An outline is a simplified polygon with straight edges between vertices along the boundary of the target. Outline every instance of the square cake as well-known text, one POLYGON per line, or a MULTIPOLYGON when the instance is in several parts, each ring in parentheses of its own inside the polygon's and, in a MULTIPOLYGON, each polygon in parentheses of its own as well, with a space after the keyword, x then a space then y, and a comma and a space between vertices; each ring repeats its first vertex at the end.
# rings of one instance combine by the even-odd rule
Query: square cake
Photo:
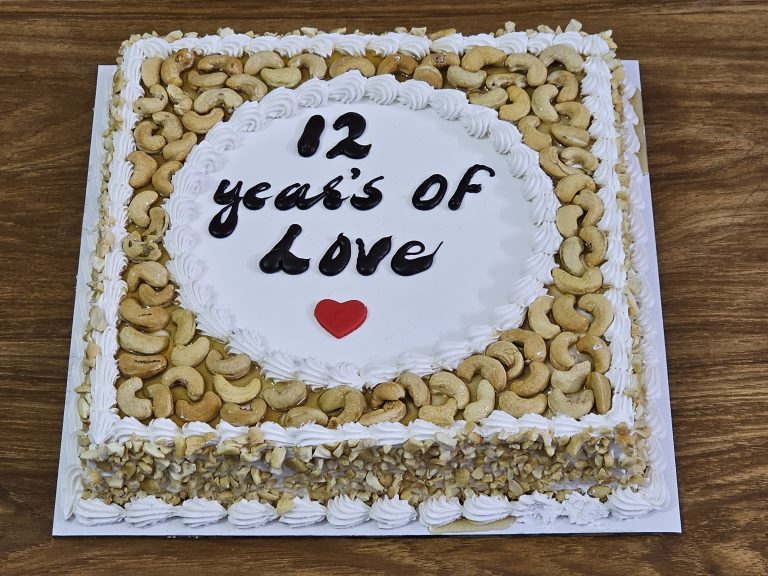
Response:
POLYGON ((512 523, 595 525, 607 518, 635 518, 668 506, 655 405, 659 384, 648 362, 651 325, 637 212, 641 173, 633 85, 627 81, 610 33, 587 35, 575 20, 566 28, 517 31, 512 23, 489 35, 402 28, 382 35, 302 29, 286 35, 243 33, 146 35, 131 37, 121 48, 112 89, 99 200, 85 209, 99 212, 82 254, 89 264, 84 304, 75 310, 74 400, 65 409, 76 433, 63 437, 60 507, 66 519, 90 526, 123 522, 140 529, 173 519, 191 528, 226 522, 246 533, 265 534, 273 521, 297 528, 325 522, 339 532, 363 524, 391 530, 418 522, 430 531, 503 530, 512 523))

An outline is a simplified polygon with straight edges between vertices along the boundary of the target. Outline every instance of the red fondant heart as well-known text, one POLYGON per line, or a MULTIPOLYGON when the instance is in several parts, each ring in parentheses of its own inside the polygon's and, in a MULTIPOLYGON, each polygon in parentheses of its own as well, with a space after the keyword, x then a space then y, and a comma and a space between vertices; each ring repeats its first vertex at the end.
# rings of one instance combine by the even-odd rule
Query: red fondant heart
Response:
POLYGON ((351 300, 341 303, 331 299, 324 299, 317 303, 314 311, 314 315, 318 322, 324 329, 337 338, 343 338, 355 330, 363 324, 367 317, 367 308, 363 303, 357 300, 351 300))

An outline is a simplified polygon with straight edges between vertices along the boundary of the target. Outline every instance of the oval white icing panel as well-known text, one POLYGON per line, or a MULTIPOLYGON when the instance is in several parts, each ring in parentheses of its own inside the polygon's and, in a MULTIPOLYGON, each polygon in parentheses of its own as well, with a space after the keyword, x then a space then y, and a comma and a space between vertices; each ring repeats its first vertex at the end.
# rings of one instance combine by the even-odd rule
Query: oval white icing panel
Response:
MULTIPOLYGON (((173 178, 178 190, 167 205, 171 221, 167 246, 173 261, 169 268, 178 283, 181 303, 197 314, 201 329, 232 342, 234 349, 248 352, 274 378, 300 377, 312 384, 373 384, 408 369, 424 372, 461 361, 461 357, 484 347, 493 336, 493 310, 509 303, 510 288, 526 275, 526 262, 536 251, 529 204, 523 196, 524 182, 510 173, 507 156, 496 152, 490 139, 470 136, 461 121, 444 120, 431 108, 412 110, 401 104, 381 105, 365 100, 349 104, 334 102, 315 108, 298 107, 279 119, 260 118, 259 130, 234 132, 223 124, 208 135, 212 142, 228 140, 227 150, 216 156, 201 144, 197 161, 190 162, 173 178), (325 299, 362 302, 367 313, 361 325, 343 337, 334 337, 315 317, 316 304, 325 299), (321 200, 309 208, 277 209, 292 204, 279 192, 294 184, 309 184, 305 199, 321 194, 325 185, 341 176, 336 188, 344 199, 338 209, 328 209, 321 200), (360 160, 341 154, 329 160, 326 153, 349 134, 348 128, 333 129, 337 117, 356 112, 366 124, 356 143, 371 146, 360 160), (306 271, 265 273, 264 258, 292 227, 295 238, 289 248, 294 257, 309 260, 306 271), (412 197, 421 183, 438 173, 448 182, 443 200, 432 209, 415 209, 412 197), (349 240, 352 257, 340 273, 330 276, 320 272, 320 262, 341 233, 349 240), (370 276, 357 271, 359 238, 367 252, 384 237, 391 237, 391 248, 370 276), (315 154, 302 158, 296 147, 311 116, 322 115, 325 124, 315 154), (230 191, 241 181, 240 197, 262 182, 270 185, 237 206, 237 224, 233 227, 226 200, 214 201, 215 190, 230 191), (408 276, 395 272, 398 249, 401 262, 435 253, 430 267, 408 276), (481 164, 469 181, 481 190, 464 194, 459 209, 451 210, 448 204, 468 170, 481 164), (383 199, 367 211, 353 208, 351 197, 366 199, 364 185, 373 180, 383 199), (194 181, 194 193, 175 198, 181 183, 194 181), (400 249, 413 240, 424 244, 423 252, 400 249), (262 207, 253 210, 255 196, 265 200, 262 207), (211 234, 211 219, 218 221, 216 236, 211 234), (230 219, 225 236, 220 222, 230 219)), ((437 194, 437 183, 422 196, 426 202, 437 194)))

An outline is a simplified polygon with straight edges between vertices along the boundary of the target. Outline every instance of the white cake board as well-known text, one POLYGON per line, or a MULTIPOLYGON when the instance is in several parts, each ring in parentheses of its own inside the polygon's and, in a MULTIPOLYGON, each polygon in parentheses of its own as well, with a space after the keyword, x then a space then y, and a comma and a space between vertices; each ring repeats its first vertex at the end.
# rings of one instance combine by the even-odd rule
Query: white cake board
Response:
MULTIPOLYGON (((667 464, 663 477, 670 498, 667 507, 636 519, 627 520, 605 519, 594 525, 584 526, 572 524, 562 517, 549 525, 514 523, 504 530, 490 530, 479 532, 460 532, 455 535, 532 534, 680 533, 681 529, 667 372, 664 336, 649 174, 644 174, 642 190, 642 217, 646 230, 645 238, 647 254, 651 255, 647 278, 654 301, 646 306, 657 336, 654 343, 661 394, 656 401, 661 424, 667 432, 660 442, 664 460, 667 464)), ((255 529, 239 529, 224 520, 198 528, 186 527, 178 517, 146 528, 137 528, 124 522, 98 526, 83 526, 73 518, 66 519, 62 504, 66 499, 66 464, 61 451, 56 503, 52 535, 57 536, 163 536, 167 537, 236 536, 423 536, 431 535, 427 528, 416 522, 394 530, 382 530, 373 522, 343 529, 335 528, 324 522, 301 528, 291 528, 277 521, 255 529)), ((79 339, 86 322, 77 312, 88 312, 86 285, 90 271, 90 258, 84 257, 88 253, 89 237, 96 229, 99 211, 90 208, 98 205, 102 163, 104 151, 103 135, 107 127, 107 113, 115 66, 99 66, 83 224, 71 348, 70 365, 76 361, 79 339)), ((62 445, 77 435, 80 422, 76 414, 77 394, 73 391, 82 382, 76 377, 78 370, 70 369, 68 377, 62 438, 62 445)), ((627 77, 640 87, 639 63, 635 61, 623 61, 627 77)))

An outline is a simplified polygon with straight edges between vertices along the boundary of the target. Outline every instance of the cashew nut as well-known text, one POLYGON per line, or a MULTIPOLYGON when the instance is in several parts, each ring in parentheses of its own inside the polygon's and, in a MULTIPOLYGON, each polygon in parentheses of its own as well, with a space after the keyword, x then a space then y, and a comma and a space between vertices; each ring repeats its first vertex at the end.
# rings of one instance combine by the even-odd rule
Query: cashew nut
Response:
POLYGON ((363 76, 370 77, 375 75, 376 71, 375 65, 366 58, 361 56, 344 56, 334 61, 329 68, 329 73, 332 78, 336 77, 351 70, 358 70, 363 76))
POLYGON ((307 396, 307 388, 305 384, 297 380, 275 383, 275 387, 264 391, 261 396, 271 408, 278 411, 284 411, 304 402, 307 396))
POLYGON ((194 111, 186 112, 182 117, 182 123, 186 129, 196 134, 206 134, 213 126, 224 118, 224 110, 221 108, 215 108, 204 114, 200 114, 194 111))
POLYGON ((521 397, 531 397, 545 390, 549 382, 550 374, 549 368, 542 362, 535 361, 530 363, 529 367, 529 371, 522 379, 511 381, 508 388, 521 397))
POLYGON ((436 406, 430 405, 422 406, 419 410, 418 415, 420 419, 428 421, 439 426, 449 426, 453 424, 455 416, 458 410, 457 401, 453 398, 448 398, 444 405, 436 406))
POLYGON ((150 222, 144 236, 145 241, 152 242, 157 242, 161 240, 168 227, 168 219, 165 211, 161 206, 151 208, 149 212, 150 222))
POLYGON ((610 382, 606 376, 597 372, 593 372, 588 375, 586 382, 586 388, 593 392, 595 401, 595 407, 598 414, 605 414, 611 409, 612 399, 612 392, 610 382))
POLYGON ((555 389, 548 395, 548 406, 556 416, 562 415, 571 417, 575 419, 581 418, 590 412, 594 404, 594 396, 591 390, 586 389, 567 397, 562 391, 555 389))
POLYGON ((245 354, 238 354, 229 356, 224 358, 219 350, 212 349, 206 356, 205 365, 212 374, 220 374, 230 379, 239 379, 246 375, 251 369, 251 359, 245 354))
POLYGON ((196 366, 204 360, 210 351, 211 344, 209 339, 204 336, 200 336, 193 343, 186 345, 179 345, 175 346, 170 355, 170 362, 175 366, 196 366))
POLYGON ((570 347, 578 341, 578 336, 571 332, 562 332, 554 338, 550 344, 549 357, 550 362, 555 369, 560 370, 569 370, 576 362, 576 358, 570 353, 570 347))
POLYGON ((564 330, 581 333, 586 332, 589 326, 589 320, 575 309, 576 297, 571 294, 563 294, 555 298, 552 310, 553 316, 555 320, 564 330))
POLYGON ((411 56, 403 54, 391 54, 382 60, 377 69, 377 74, 392 74, 399 73, 408 77, 413 76, 414 73, 419 64, 417 60, 411 56))
POLYGON ((587 130, 564 124, 552 124, 550 127, 550 132, 555 139, 565 146, 570 146, 585 147, 589 145, 590 140, 590 136, 587 130))
POLYGON ((591 364, 588 360, 573 365, 570 369, 563 371, 555 369, 552 372, 550 381, 553 387, 567 394, 576 392, 582 388, 587 378, 591 371, 591 364))
POLYGON ((588 175, 581 173, 575 173, 567 176, 558 182, 555 189, 555 192, 559 200, 564 203, 570 203, 578 192, 585 191, 589 191, 594 192, 596 189, 596 185, 593 179, 588 175))
POLYGON ((583 68, 584 64, 583 58, 576 50, 569 46, 564 44, 552 44, 546 48, 539 54, 539 58, 544 65, 548 67, 555 61, 561 62, 564 66, 566 70, 572 73, 580 72, 583 68))
POLYGON ((520 375, 524 368, 525 364, 523 356, 519 349, 511 342, 501 340, 493 343, 488 346, 485 351, 485 355, 498 359, 506 368, 506 376, 507 380, 513 379, 520 375))
MULTIPOLYGON (((555 146, 550 146, 539 151, 539 161, 541 168, 550 175, 556 178, 563 178, 569 175, 580 172, 580 170, 564 163, 561 159, 555 146)), ((566 150, 582 150, 579 148, 570 148, 566 150)))
POLYGON ((526 145, 532 149, 539 152, 551 146, 552 140, 550 135, 539 130, 538 127, 542 122, 536 115, 529 115, 519 120, 518 128, 523 136, 523 140, 526 145))
POLYGON ((456 375, 463 380, 470 381, 478 373, 493 386, 496 391, 500 391, 506 386, 507 376, 505 369, 501 362, 494 357, 478 354, 469 357, 462 361, 456 370, 456 375))
POLYGON ((220 418, 234 426, 253 426, 263 420, 267 410, 267 406, 263 399, 257 399, 245 406, 241 406, 237 404, 225 402, 220 409, 220 418))
POLYGON ((500 73, 492 73, 487 76, 486 81, 486 87, 490 89, 497 88, 497 87, 506 88, 513 86, 521 88, 527 87, 527 83, 525 75, 515 72, 502 72, 500 73))
POLYGON ((573 204, 568 204, 558 208, 556 214, 556 226, 561 235, 565 238, 569 238, 577 235, 579 228, 578 220, 582 216, 584 212, 581 207, 573 204))
POLYGON ((177 309, 170 315, 176 327, 174 334, 174 341, 177 346, 184 346, 190 343, 196 331, 196 323, 194 315, 192 312, 184 309, 177 309))
POLYGON ((384 422, 398 422, 404 418, 407 412, 406 405, 399 400, 385 402, 383 407, 364 414, 360 417, 358 421, 361 425, 368 426, 384 422))
POLYGON ((476 72, 487 66, 502 66, 507 58, 506 53, 499 49, 489 46, 479 46, 470 49, 466 52, 461 61, 461 67, 470 72, 476 72))
POLYGON ((152 120, 143 120, 137 124, 134 130, 134 139, 139 149, 148 153, 156 153, 160 151, 166 143, 165 138, 159 134, 153 134, 158 127, 152 120))
POLYGON ((546 122, 557 122, 559 118, 558 114, 551 102, 557 95, 558 91, 555 86, 548 84, 544 84, 535 89, 531 97, 531 108, 534 114, 542 120, 546 122))
POLYGON ((580 167, 589 172, 594 172, 598 167, 599 163, 596 157, 586 150, 578 147, 567 147, 560 152, 560 157, 565 164, 571 168, 580 167))
POLYGON ((457 409, 463 409, 469 403, 470 397, 469 391, 465 383, 457 376, 449 372, 441 371, 432 375, 429 380, 429 387, 432 395, 441 394, 454 399, 457 405, 457 409))
POLYGON ((559 254, 561 267, 571 274, 579 276, 585 272, 587 267, 581 256, 584 251, 584 243, 578 236, 572 236, 565 239, 560 246, 559 254))
POLYGON ((599 268, 595 267, 589 267, 581 276, 575 276, 558 268, 552 269, 553 280, 558 289, 565 293, 575 294, 579 295, 588 293, 595 292, 602 286, 603 280, 602 274, 599 268))
POLYGON ((328 425, 328 417, 322 410, 315 408, 304 406, 298 406, 290 409, 279 417, 279 423, 285 427, 297 427, 312 423, 315 423, 324 426, 328 425))
POLYGON ((129 326, 124 326, 119 333, 119 341, 121 346, 126 350, 140 354, 150 355, 162 353, 168 347, 168 337, 165 335, 155 335, 143 333, 129 326))
POLYGON ((607 251, 607 240, 604 233, 596 227, 592 226, 588 227, 582 227, 579 233, 579 237, 584 241, 589 249, 589 251, 584 257, 586 264, 590 266, 598 266, 604 261, 607 251))
POLYGON ((163 62, 163 58, 158 56, 149 58, 143 61, 141 67, 141 79, 144 86, 148 88, 154 85, 159 84, 161 80, 160 73, 160 69, 163 62))
POLYGON ((534 361, 543 362, 546 357, 546 346, 542 337, 532 331, 517 328, 503 332, 500 336, 500 340, 511 342, 516 344, 520 343, 523 347, 523 354, 528 361, 532 362, 534 361))
POLYGON ((447 73, 447 79, 452 85, 460 88, 471 89, 476 89, 481 87, 486 79, 487 73, 482 70, 475 72, 470 72, 459 66, 449 66, 447 73))
POLYGON ((499 399, 499 408, 516 418, 520 418, 527 414, 543 414, 547 407, 547 396, 542 393, 536 395, 530 398, 522 398, 513 391, 509 390, 500 394, 499 399))
POLYGON ((193 103, 192 99, 180 86, 170 85, 167 88, 168 95, 173 105, 174 112, 181 116, 192 109, 193 103))
POLYGON ((197 137, 195 133, 191 132, 186 132, 181 139, 166 144, 162 151, 163 156, 166 161, 183 161, 192 149, 197 143, 197 137))
POLYGON ((364 413, 366 406, 366 400, 363 394, 358 390, 349 386, 339 386, 325 391, 318 399, 318 405, 320 409, 329 414, 343 408, 340 414, 329 419, 329 427, 336 428, 344 424, 357 421, 364 413))
POLYGON ((605 373, 610 368, 611 360, 611 354, 608 345, 600 338, 596 336, 588 334, 580 338, 575 346, 578 351, 591 357, 593 366, 593 371, 601 373, 605 373))
POLYGON ((164 111, 160 111, 152 114, 152 121, 161 128, 160 134, 168 143, 179 139, 183 136, 183 129, 181 123, 176 115, 170 112, 164 111))
POLYGON ((271 51, 259 51, 249 57, 246 63, 243 71, 247 74, 254 76, 258 75, 263 69, 267 68, 274 69, 283 68, 285 64, 281 56, 275 52, 271 51))
POLYGON ((171 394, 171 389, 161 384, 150 384, 147 388, 146 393, 152 400, 152 412, 155 416, 155 418, 168 418, 173 412, 173 394, 171 394))
POLYGON ((286 68, 278 69, 264 68, 259 74, 266 84, 274 88, 281 87, 292 88, 298 85, 301 81, 302 77, 300 69, 293 67, 286 68))
POLYGON ((591 118, 591 114, 587 108, 579 102, 562 102, 555 105, 555 108, 558 113, 568 118, 568 125, 575 128, 587 129, 591 118))
POLYGON ((194 54, 191 49, 184 48, 166 58, 163 62, 160 69, 160 74, 162 79, 165 84, 169 85, 182 86, 182 81, 180 74, 181 72, 190 68, 194 63, 194 54))
POLYGON ((214 389, 224 402, 239 404, 243 404, 249 402, 255 398, 261 390, 262 385, 261 381, 258 377, 254 377, 249 383, 241 386, 232 384, 220 374, 216 374, 213 378, 213 385, 214 389))
POLYGON ((238 74, 230 77, 226 82, 226 86, 243 93, 250 101, 259 101, 268 93, 268 88, 260 78, 246 74, 238 74))
POLYGON ((133 265, 129 268, 125 278, 127 286, 129 292, 135 291, 141 281, 157 289, 163 288, 169 283, 169 274, 167 270, 163 265, 156 262, 144 262, 133 265))
POLYGON ((477 422, 491 414, 495 406, 497 389, 486 379, 482 379, 478 384, 477 389, 477 400, 469 403, 464 409, 463 416, 466 421, 471 422, 477 422))
POLYGON ((186 366, 176 366, 167 370, 162 376, 161 383, 169 388, 176 386, 181 386, 185 388, 190 399, 194 401, 200 399, 203 395, 205 391, 205 383, 202 375, 192 367, 186 366))
POLYGON ((581 222, 581 226, 596 226, 604 214, 604 205, 601 199, 594 192, 588 191, 581 191, 573 200, 573 204, 581 207, 585 212, 581 222))
POLYGON ((171 181, 172 176, 183 166, 180 162, 173 160, 164 163, 156 170, 152 176, 152 184, 156 192, 165 197, 169 197, 173 190, 173 185, 171 181))
POLYGON ((128 207, 128 213, 130 220, 138 226, 146 228, 149 225, 150 219, 148 212, 149 208, 158 198, 158 194, 153 190, 146 190, 136 194, 132 199, 128 207))
POLYGON ((475 92, 470 94, 469 99, 470 103, 495 109, 500 109, 508 100, 507 92, 502 88, 496 88, 484 93, 475 92))
POLYGON ((164 328, 170 320, 170 316, 164 308, 160 307, 156 307, 144 308, 136 299, 128 297, 121 301, 119 305, 119 312, 121 317, 126 321, 136 326, 153 332, 164 328))
POLYGON ((152 417, 152 404, 151 400, 136 397, 136 392, 141 391, 143 384, 141 378, 133 377, 119 384, 116 394, 117 404, 120 410, 127 416, 136 418, 140 420, 146 419, 152 417))
POLYGON ((587 294, 580 297, 578 303, 578 307, 592 314, 593 319, 586 331, 588 335, 602 337, 607 329, 613 321, 614 315, 612 307, 609 301, 603 294, 597 293, 587 294))
POLYGON ((123 250, 126 256, 134 262, 155 261, 159 260, 162 256, 162 252, 157 243, 149 239, 143 239, 137 230, 128 234, 122 243, 123 250))
POLYGON ((216 54, 206 56, 200 59, 197 64, 197 69, 203 72, 221 71, 229 75, 243 73, 243 65, 240 59, 234 56, 216 54))
POLYGON ((216 107, 221 107, 229 112, 243 103, 242 97, 235 91, 230 88, 212 88, 201 93, 194 101, 193 110, 199 114, 206 114, 216 107))
POLYGON ((207 391, 201 400, 192 403, 182 399, 177 400, 175 404, 175 412, 181 420, 189 422, 196 421, 207 422, 214 419, 219 413, 222 407, 222 403, 219 397, 211 391, 207 391))
POLYGON ((148 184, 154 173, 157 168, 157 164, 156 160, 146 153, 137 149, 127 155, 126 159, 133 164, 133 171, 128 184, 135 189, 142 187, 148 184))
POLYGON ((579 84, 574 74, 565 70, 557 70, 550 73, 547 78, 547 82, 556 86, 560 89, 556 101, 560 103, 570 102, 576 99, 579 93, 579 84))
POLYGON ((288 66, 306 69, 310 78, 324 79, 327 71, 327 65, 325 59, 316 54, 308 53, 304 53, 293 57, 288 62, 288 66))
POLYGON ((118 368, 121 374, 129 377, 134 376, 145 379, 150 378, 159 374, 164 371, 167 366, 167 361, 165 357, 161 355, 146 356, 144 355, 137 355, 126 352, 121 352, 118 356, 118 368))
MULTIPOLYGON (((515 122, 522 119, 530 112, 531 104, 530 98, 525 90, 517 86, 510 86, 506 88, 506 94, 511 104, 506 104, 500 107, 499 112, 499 117, 503 120, 515 122)), ((547 146, 551 141, 549 139, 547 146)))
POLYGON ((157 291, 148 285, 141 283, 138 288, 138 298, 140 303, 144 306, 150 307, 157 306, 167 306, 175 298, 175 287, 170 284, 159 291, 157 291))
POLYGON ((554 298, 547 295, 538 298, 528 306, 528 322, 533 331, 546 340, 554 338, 560 331, 560 326, 552 323, 547 316, 552 309, 554 298))
POLYGON ((422 65, 427 65, 432 66, 438 69, 441 69, 460 64, 460 60, 458 55, 454 53, 444 52, 434 52, 425 56, 420 63, 422 65))
POLYGON ((160 84, 156 84, 149 87, 149 92, 151 96, 137 98, 133 105, 133 109, 139 116, 149 116, 164 109, 168 103, 169 97, 165 88, 160 84))
POLYGON ((540 86, 547 80, 547 68, 541 60, 532 54, 526 53, 515 53, 508 56, 504 64, 512 73, 523 69, 526 73, 526 78, 528 86, 540 86))
POLYGON ((416 68, 413 74, 413 79, 424 81, 436 89, 442 88, 444 80, 442 74, 438 68, 428 64, 422 64, 416 68))
POLYGON ((370 398, 372 408, 377 409, 381 407, 385 402, 399 400, 405 396, 405 388, 400 384, 396 382, 384 382, 379 384, 374 388, 370 398))
POLYGON ((430 404, 431 400, 431 395, 429 389, 421 377, 414 373, 405 371, 395 380, 403 386, 410 396, 414 404, 418 408, 430 404))

